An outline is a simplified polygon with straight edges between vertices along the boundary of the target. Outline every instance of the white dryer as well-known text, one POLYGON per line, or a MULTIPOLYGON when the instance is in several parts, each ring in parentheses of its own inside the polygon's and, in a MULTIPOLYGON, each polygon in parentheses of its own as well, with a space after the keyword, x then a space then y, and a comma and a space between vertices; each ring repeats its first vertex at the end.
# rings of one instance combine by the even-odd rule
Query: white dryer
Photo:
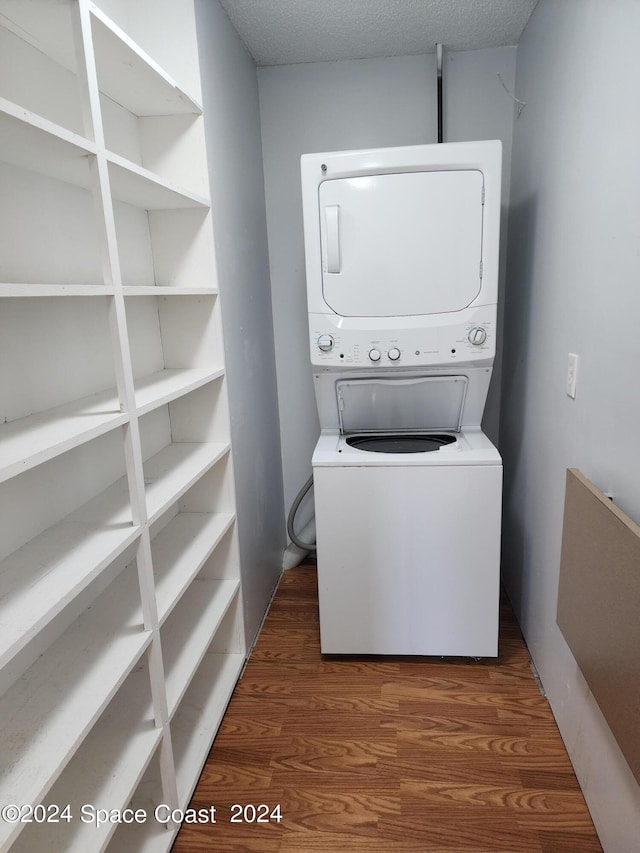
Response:
POLYGON ((301 159, 310 346, 321 432, 313 460, 322 653, 497 656, 502 467, 499 453, 480 429, 495 352, 501 169, 501 143, 493 141, 306 155, 301 159))

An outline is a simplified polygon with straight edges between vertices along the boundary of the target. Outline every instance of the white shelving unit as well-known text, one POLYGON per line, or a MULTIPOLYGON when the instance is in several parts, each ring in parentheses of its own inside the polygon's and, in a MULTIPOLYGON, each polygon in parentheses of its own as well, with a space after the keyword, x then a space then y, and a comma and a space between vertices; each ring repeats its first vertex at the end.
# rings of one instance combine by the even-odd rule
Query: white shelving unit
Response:
MULTIPOLYGON (((0 803, 68 807, 73 819, 48 824, 0 821, 0 851, 167 851, 178 829, 153 821, 154 806, 186 807, 245 659, 228 410, 202 111, 197 100, 91 0, 0 0, 0 377, 0 803), (142 827, 80 821, 83 804, 109 810, 143 807, 150 817, 142 827)), ((188 17, 175 52, 198 55, 190 0, 179 0, 175 8, 188 17)), ((169 21, 163 39, 170 46, 174 35, 169 21)))

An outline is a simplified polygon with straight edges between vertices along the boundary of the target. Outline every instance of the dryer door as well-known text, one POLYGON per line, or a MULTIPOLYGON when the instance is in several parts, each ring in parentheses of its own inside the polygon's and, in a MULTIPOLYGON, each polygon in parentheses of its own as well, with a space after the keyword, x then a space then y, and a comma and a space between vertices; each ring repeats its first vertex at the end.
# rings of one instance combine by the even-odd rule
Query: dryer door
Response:
POLYGON ((481 289, 483 202, 483 174, 477 170, 457 170, 377 175, 324 181, 319 188, 324 300, 333 311, 342 316, 383 317, 447 313, 462 310, 475 300, 481 289))

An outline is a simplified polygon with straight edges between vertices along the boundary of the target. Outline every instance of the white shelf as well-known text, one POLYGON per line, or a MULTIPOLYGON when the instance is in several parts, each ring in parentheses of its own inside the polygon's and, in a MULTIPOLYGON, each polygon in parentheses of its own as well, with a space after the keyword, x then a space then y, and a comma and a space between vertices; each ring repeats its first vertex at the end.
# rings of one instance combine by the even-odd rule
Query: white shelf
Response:
POLYGON ((30 827, 20 835, 12 850, 16 853, 48 853, 53 849, 74 853, 103 850, 117 825, 106 823, 97 828, 92 823, 83 823, 80 819, 82 805, 89 804, 98 809, 122 809, 128 804, 162 738, 162 730, 155 727, 150 700, 149 674, 145 666, 131 673, 123 685, 49 793, 44 804, 70 805, 74 820, 70 823, 62 822, 54 826, 43 824, 30 827))
MULTIPOLYGON (((123 477, 94 499, 5 559, 0 565, 0 665, 4 665, 31 641, 61 610, 65 605, 137 538, 140 530, 131 525, 127 480, 123 477)), ((172 444, 145 462, 145 471, 150 479, 147 492, 150 520, 154 520, 229 450, 229 445, 213 443, 195 444, 172 444)))
POLYGON ((114 199, 121 201, 146 210, 160 210, 194 208, 206 209, 211 205, 208 199, 181 187, 132 162, 112 152, 107 152, 111 189, 114 199))
POLYGON ((102 92, 137 116, 192 114, 201 115, 201 106, 188 94, 122 30, 95 6, 92 6, 93 40, 97 66, 99 87, 102 92))
POLYGON ((234 522, 236 514, 228 513, 190 513, 184 512, 178 514, 152 541, 152 546, 158 615, 161 626, 206 561, 234 522))
POLYGON ((9 30, 63 67, 75 73, 74 42, 73 44, 71 19, 69 15, 72 0, 31 0, 27 4, 21 0, 3 0, 0 12, 0 24, 9 30))
POLYGON ((114 288, 108 285, 75 285, 43 283, 39 284, 17 283, 0 283, 0 298, 28 298, 86 296, 113 296, 114 288))
POLYGON ((147 502, 147 508, 150 524, 175 502, 205 473, 230 451, 230 443, 208 443, 176 443, 169 445, 144 463, 144 468, 147 502))
MULTIPOLYGON (((91 3, 93 40, 99 75, 99 88, 106 95, 138 116, 150 115, 201 114, 201 106, 125 33, 98 8, 91 3)), ((29 4, 11 3, 7 18, 0 12, 0 22, 65 68, 75 70, 74 51, 70 36, 70 19, 64 20, 65 7, 72 5, 66 0, 33 0, 29 4)))
POLYGON ((133 824, 120 826, 108 849, 109 853, 167 853, 171 848, 177 834, 176 830, 168 829, 152 820, 145 824, 133 824))
MULTIPOLYGON (((0 483, 69 450, 127 423, 130 417, 121 411, 117 393, 111 390, 80 399, 0 426, 0 483)), ((223 369, 197 368, 165 369, 135 381, 136 406, 139 415, 149 412, 209 383, 225 374, 223 369)))
MULTIPOLYGON (((178 443, 169 445, 146 461, 144 467, 149 525, 175 502, 205 473, 230 451, 230 443, 178 443)), ((128 497, 128 486, 126 477, 122 477, 114 483, 97 498, 76 510, 72 517, 74 521, 86 522, 97 527, 105 525, 105 518, 110 525, 123 525, 127 523, 123 514, 128 497)))
MULTIPOLYGON (((91 189, 92 185, 89 157, 98 153, 95 144, 72 132, 5 99, 0 97, 0 136, 2 140, 2 160, 16 166, 86 189, 91 189)), ((107 152, 112 195, 115 199, 146 210, 159 209, 209 208, 209 199, 183 188, 112 152, 107 152)))
POLYGON ((113 390, 96 394, 14 421, 0 425, 0 483, 94 438, 95 438, 128 422, 128 415, 120 411, 119 399, 113 390))
MULTIPOLYGON (((122 288, 125 296, 160 297, 185 296, 217 296, 219 292, 217 288, 207 287, 191 287, 160 285, 153 285, 149 286, 125 286, 122 288)), ((2 294, 1 285, 0 286, 0 296, 2 294)))
POLYGON ((207 653, 204 658, 171 724, 173 747, 176 761, 179 801, 182 808, 187 806, 234 688, 244 664, 244 654, 223 654, 207 653))
POLYGON ((196 579, 182 597, 179 607, 174 610, 170 619, 166 621, 161 631, 169 712, 170 719, 175 712, 193 676, 204 656, 218 628, 238 591, 239 580, 220 580, 196 579))
MULTIPOLYGON (((111 853, 158 853, 169 850, 176 834, 176 830, 167 824, 161 824, 152 818, 143 824, 124 824, 118 827, 108 848, 111 853)), ((129 807, 133 809, 142 808, 147 815, 152 815, 156 806, 167 802, 161 786, 158 760, 154 760, 148 768, 136 792, 129 803, 129 807)))
POLYGON ((183 368, 179 369, 166 369, 135 381, 135 397, 138 414, 142 415, 205 385, 224 375, 224 369, 194 368, 183 368))
POLYGON ((0 666, 4 666, 30 642, 77 595, 130 545, 138 538, 141 529, 132 525, 125 480, 120 480, 106 491, 35 538, 0 562, 0 666))
POLYGON ((1 157, 3 161, 85 189, 91 187, 91 176, 89 166, 89 156, 96 154, 96 147, 92 142, 46 119, 3 98, 0 98, 0 137, 2 141, 1 157))
MULTIPOLYGON (((0 699, 0 728, 3 740, 3 764, 0 770, 0 799, 5 803, 36 803, 40 801, 74 753, 118 688, 150 642, 151 635, 142 628, 136 577, 132 571, 125 571, 73 625, 0 699)), ((18 835, 21 826, 0 823, 0 845, 18 835)))

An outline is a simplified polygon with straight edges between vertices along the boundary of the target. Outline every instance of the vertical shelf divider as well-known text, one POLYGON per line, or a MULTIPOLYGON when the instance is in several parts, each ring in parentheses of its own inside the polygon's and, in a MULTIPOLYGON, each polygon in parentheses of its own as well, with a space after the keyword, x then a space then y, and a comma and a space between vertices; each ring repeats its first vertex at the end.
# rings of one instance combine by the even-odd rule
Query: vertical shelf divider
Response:
POLYGON ((104 283, 113 287, 113 295, 107 297, 120 405, 130 416, 123 430, 127 476, 134 524, 142 526, 136 555, 142 608, 145 627, 152 632, 152 640, 147 653, 154 716, 157 727, 163 730, 160 752, 160 768, 164 796, 173 809, 177 807, 178 795, 171 739, 155 591, 149 527, 147 514, 140 429, 136 407, 134 381, 114 213, 102 116, 91 21, 91 5, 88 0, 78 0, 75 25, 76 49, 81 80, 86 134, 95 142, 97 151, 92 170, 94 199, 101 228, 104 283))

